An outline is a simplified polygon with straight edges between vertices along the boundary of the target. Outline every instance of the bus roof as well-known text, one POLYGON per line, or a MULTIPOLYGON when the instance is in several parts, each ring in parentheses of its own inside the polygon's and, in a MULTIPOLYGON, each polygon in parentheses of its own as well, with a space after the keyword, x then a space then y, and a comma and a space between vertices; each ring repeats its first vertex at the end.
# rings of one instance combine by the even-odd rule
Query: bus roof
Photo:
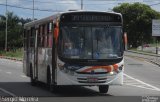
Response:
POLYGON ((57 19, 60 15, 65 14, 73 13, 77 13, 80 12, 78 13, 85 12, 89 12, 93 13, 91 12, 96 13, 102 13, 115 14, 122 16, 121 13, 113 12, 99 11, 87 11, 83 10, 80 10, 76 11, 70 11, 57 13, 51 16, 45 18, 39 19, 41 20, 36 20, 25 24, 24 27, 25 28, 29 27, 33 27, 38 24, 39 25, 44 23, 45 22, 49 22, 57 19))

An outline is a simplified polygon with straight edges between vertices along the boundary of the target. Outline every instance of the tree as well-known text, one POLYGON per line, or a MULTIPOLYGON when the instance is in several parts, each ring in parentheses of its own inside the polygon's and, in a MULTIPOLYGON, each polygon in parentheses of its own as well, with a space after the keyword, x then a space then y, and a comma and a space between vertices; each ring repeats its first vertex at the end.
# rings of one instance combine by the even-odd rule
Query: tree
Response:
POLYGON ((5 24, 6 26, 5 16, 1 15, 0 16, 0 50, 4 48, 5 40, 5 24))
POLYGON ((128 43, 134 47, 136 47, 144 43, 150 43, 152 39, 152 19, 156 19, 160 18, 160 14, 154 10, 152 9, 147 5, 139 3, 130 4, 128 3, 124 3, 119 6, 113 8, 113 11, 118 12, 119 12, 123 15, 124 23, 124 31, 128 33, 128 43))
MULTIPOLYGON (((17 47, 15 48, 19 48, 23 46, 23 25, 26 23, 31 21, 31 19, 26 19, 20 18, 12 12, 8 12, 7 14, 8 18, 8 43, 7 41, 8 48, 10 48, 11 49, 17 47)), ((5 41, 5 35, 6 21, 6 17, 2 15, 0 15, 0 19, 1 17, 0 22, 0 49, 4 48, 2 49, 4 49, 5 41)))

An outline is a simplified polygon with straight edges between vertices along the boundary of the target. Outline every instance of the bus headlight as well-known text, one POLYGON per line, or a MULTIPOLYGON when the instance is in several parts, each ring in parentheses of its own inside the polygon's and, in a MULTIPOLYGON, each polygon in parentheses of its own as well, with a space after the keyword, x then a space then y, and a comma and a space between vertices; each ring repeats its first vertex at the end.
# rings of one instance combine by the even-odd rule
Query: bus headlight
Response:
POLYGON ((113 71, 108 73, 111 75, 115 74, 114 73, 113 71))

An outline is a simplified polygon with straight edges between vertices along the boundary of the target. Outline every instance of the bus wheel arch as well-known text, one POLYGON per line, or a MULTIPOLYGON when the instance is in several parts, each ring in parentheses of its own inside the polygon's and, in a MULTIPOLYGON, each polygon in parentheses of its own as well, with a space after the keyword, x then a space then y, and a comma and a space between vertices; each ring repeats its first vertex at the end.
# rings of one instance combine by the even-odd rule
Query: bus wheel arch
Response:
POLYGON ((51 84, 51 70, 49 64, 47 67, 47 76, 46 74, 47 79, 46 83, 49 84, 51 84))
POLYGON ((52 76, 51 71, 52 71, 50 66, 48 64, 47 68, 47 72, 46 79, 47 77, 46 84, 47 88, 51 91, 53 91, 52 84, 52 76))
POLYGON ((52 72, 51 74, 52 70, 50 66, 47 66, 47 83, 46 84, 48 89, 52 92, 57 92, 57 86, 53 84, 52 79, 52 72))

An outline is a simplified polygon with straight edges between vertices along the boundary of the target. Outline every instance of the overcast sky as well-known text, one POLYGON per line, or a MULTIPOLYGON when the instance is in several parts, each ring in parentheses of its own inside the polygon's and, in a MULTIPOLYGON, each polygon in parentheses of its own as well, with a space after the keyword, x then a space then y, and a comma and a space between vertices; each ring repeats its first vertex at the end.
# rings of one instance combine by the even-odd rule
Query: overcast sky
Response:
MULTIPOLYGON (((35 18, 39 18, 38 19, 49 16, 58 11, 67 11, 71 9, 80 9, 81 7, 81 0, 34 0, 35 2, 35 6, 34 8, 39 10, 35 10, 35 18)), ((160 13, 160 0, 83 0, 84 7, 82 8, 85 10, 92 10, 105 11, 109 11, 114 7, 122 3, 126 2, 131 3, 137 2, 146 3, 144 4, 152 5, 151 7, 157 11, 159 11, 160 13)), ((26 18, 32 18, 33 10, 32 12, 33 4, 33 0, 7 0, 8 7, 8 11, 12 11, 15 14, 21 17, 26 18), (19 8, 16 8, 17 7, 19 8)), ((0 14, 3 15, 5 14, 6 10, 5 3, 6 5, 6 0, 0 0, 0 14)))

